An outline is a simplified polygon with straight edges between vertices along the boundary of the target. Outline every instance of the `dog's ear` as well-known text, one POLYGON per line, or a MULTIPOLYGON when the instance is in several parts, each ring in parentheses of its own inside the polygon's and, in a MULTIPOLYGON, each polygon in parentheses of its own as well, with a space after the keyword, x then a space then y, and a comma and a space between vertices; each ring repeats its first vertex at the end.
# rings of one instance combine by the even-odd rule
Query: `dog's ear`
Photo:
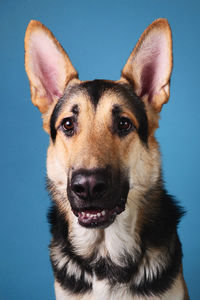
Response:
POLYGON ((147 106, 151 106, 155 112, 160 112, 162 105, 168 101, 169 97, 169 91, 170 77, 172 69, 172 44, 171 31, 167 19, 158 19, 153 22, 144 32, 140 38, 136 46, 130 56, 122 71, 122 78, 128 80, 132 85, 136 94, 146 102, 147 106))
POLYGON ((31 21, 27 28, 25 38, 25 68, 30 82, 31 96, 33 104, 38 107, 43 114, 48 112, 49 108, 53 106, 63 94, 66 86, 72 78, 77 78, 78 76, 76 71, 72 65, 67 54, 53 35, 44 25, 37 21, 31 21))

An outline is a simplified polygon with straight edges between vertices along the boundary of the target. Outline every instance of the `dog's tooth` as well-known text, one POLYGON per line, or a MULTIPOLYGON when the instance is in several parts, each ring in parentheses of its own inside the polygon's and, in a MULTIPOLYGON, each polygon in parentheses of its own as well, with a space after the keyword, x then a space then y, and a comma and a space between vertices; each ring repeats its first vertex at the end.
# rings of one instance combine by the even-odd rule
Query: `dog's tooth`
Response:
POLYGON ((105 216, 106 214, 105 210, 104 210, 101 212, 102 216, 105 216))
POLYGON ((85 217, 85 212, 82 212, 82 216, 85 217))
POLYGON ((90 217, 90 214, 88 213, 85 215, 88 217, 90 217))
POLYGON ((97 216, 100 217, 101 215, 101 213, 97 213, 97 216))

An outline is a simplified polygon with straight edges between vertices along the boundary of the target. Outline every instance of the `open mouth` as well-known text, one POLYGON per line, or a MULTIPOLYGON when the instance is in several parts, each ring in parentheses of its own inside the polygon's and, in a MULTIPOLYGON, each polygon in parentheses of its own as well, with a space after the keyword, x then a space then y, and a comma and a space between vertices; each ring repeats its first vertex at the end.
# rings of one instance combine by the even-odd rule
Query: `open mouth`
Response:
POLYGON ((78 221, 80 225, 89 228, 93 228, 98 227, 103 228, 107 227, 111 224, 112 224, 115 219, 116 215, 120 214, 125 208, 125 206, 121 207, 117 206, 115 208, 111 209, 92 208, 88 209, 84 209, 80 211, 74 210, 73 211, 74 215, 78 217, 78 221))

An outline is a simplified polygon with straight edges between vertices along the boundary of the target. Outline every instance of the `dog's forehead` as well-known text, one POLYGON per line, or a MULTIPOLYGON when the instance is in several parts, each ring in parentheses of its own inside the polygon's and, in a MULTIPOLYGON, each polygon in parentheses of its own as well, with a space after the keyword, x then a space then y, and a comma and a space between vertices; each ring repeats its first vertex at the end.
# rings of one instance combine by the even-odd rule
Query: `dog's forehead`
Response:
MULTIPOLYGON (((107 96, 107 101, 110 102, 111 105, 112 103, 113 96, 120 98, 120 95, 121 97, 123 93, 122 92, 123 90, 121 89, 121 94, 120 91, 120 87, 116 82, 105 80, 94 80, 92 81, 88 81, 81 83, 80 87, 84 90, 85 93, 87 93, 89 99, 95 109, 96 109, 101 100, 103 99, 106 94, 107 96)), ((115 101, 117 102, 117 98, 115 101)))
POLYGON ((140 112, 144 112, 144 107, 143 103, 139 97, 137 97, 132 88, 127 84, 119 83, 115 81, 105 80, 96 80, 90 81, 85 81, 77 84, 77 83, 67 88, 65 93, 63 97, 60 102, 57 106, 60 107, 59 111, 66 108, 67 110, 71 109, 71 106, 75 104, 82 106, 87 102, 89 101, 95 111, 99 105, 102 101, 106 101, 108 105, 110 104, 111 109, 117 104, 122 104, 122 106, 129 108, 134 114, 140 112))

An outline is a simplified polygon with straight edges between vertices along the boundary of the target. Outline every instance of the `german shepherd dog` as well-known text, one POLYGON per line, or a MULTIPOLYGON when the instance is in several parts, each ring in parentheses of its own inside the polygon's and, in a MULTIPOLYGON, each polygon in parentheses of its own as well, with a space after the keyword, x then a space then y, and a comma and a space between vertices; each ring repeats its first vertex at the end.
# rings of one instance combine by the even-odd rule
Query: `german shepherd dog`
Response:
POLYGON ((147 299, 178 300, 189 299, 182 271, 182 254, 181 245, 177 233, 177 227, 183 211, 165 189, 162 176, 159 146, 154 135, 158 127, 159 113, 164 103, 168 102, 170 79, 172 68, 172 45, 171 32, 167 19, 157 19, 143 33, 123 69, 119 81, 104 80, 80 81, 77 73, 65 51, 50 31, 38 21, 31 21, 28 26, 25 38, 25 67, 30 83, 32 103, 42 112, 44 130, 50 135, 50 143, 47 156, 47 187, 54 203, 49 214, 52 237, 50 248, 50 254, 55 280, 56 300, 74 299, 89 300, 142 300, 147 299))

